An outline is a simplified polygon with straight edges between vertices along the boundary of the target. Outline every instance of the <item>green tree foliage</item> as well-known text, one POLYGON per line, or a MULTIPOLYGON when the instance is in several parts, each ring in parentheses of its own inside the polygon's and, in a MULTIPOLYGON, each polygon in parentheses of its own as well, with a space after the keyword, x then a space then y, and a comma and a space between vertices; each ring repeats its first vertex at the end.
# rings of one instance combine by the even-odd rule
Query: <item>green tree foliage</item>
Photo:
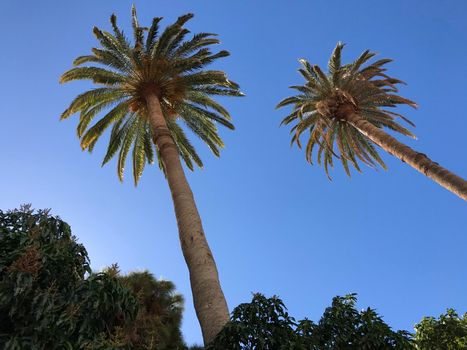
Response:
POLYGON ((373 309, 367 308, 358 312, 355 306, 356 300, 356 295, 352 294, 344 297, 337 297, 333 298, 332 305, 326 309, 322 317, 318 323, 314 324, 309 321, 301 321, 298 328, 307 348, 313 349, 412 349, 412 345, 410 342, 410 334, 405 331, 393 331, 373 309))
POLYGON ((128 289, 123 286, 116 278, 104 273, 91 273, 88 256, 84 247, 76 242, 68 225, 57 217, 50 216, 47 211, 33 212, 28 206, 21 209, 7 212, 0 211, 0 349, 72 349, 101 348, 117 342, 119 329, 126 326, 136 315, 138 307, 137 301, 128 289))
POLYGON ((131 325, 126 331, 132 349, 158 349, 171 350, 184 349, 185 345, 180 331, 184 301, 182 295, 175 293, 175 287, 172 282, 163 280, 158 280, 148 271, 142 272, 134 272, 124 276, 118 276, 118 278, 125 286, 131 290, 138 300, 140 307, 136 318, 131 325))
POLYGON ((445 314, 440 315, 438 319, 431 317, 426 317, 419 323, 415 327, 416 332, 415 337, 418 349, 423 350, 456 350, 467 349, 467 313, 460 317, 453 309, 448 309, 445 314))
POLYGON ((315 323, 307 319, 296 322, 294 318, 289 315, 282 301, 278 297, 267 298, 260 294, 255 294, 251 303, 240 304, 233 312, 231 320, 224 328, 211 345, 210 350, 327 350, 325 349, 340 350, 408 349, 414 349, 409 332, 402 331, 393 331, 374 310, 369 308, 358 312, 355 307, 356 296, 352 294, 344 297, 334 297, 331 306, 326 309, 319 322, 315 323))
POLYGON ((172 282, 156 280, 150 272, 136 272, 121 276, 116 264, 99 274, 91 271, 88 255, 83 245, 77 243, 71 232, 69 225, 57 217, 53 217, 45 210, 33 212, 28 205, 20 209, 6 212, 0 211, 0 349, 12 350, 87 349, 177 350, 186 349, 180 330, 183 308, 183 297, 176 293, 172 282))

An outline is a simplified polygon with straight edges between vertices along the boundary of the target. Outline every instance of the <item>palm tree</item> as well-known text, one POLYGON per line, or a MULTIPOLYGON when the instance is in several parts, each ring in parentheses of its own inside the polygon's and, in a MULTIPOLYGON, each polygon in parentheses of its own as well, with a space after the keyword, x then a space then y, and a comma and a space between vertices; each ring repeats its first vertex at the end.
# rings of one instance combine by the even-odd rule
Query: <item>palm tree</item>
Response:
POLYGON ((139 349, 180 349, 184 348, 184 341, 180 330, 182 318, 183 307, 184 301, 183 296, 175 292, 175 285, 170 281, 162 280, 158 280, 148 271, 141 272, 133 272, 125 276, 117 275, 118 279, 127 287, 128 287, 137 298, 140 306, 138 314, 135 320, 130 327, 126 331, 133 347, 139 349))
POLYGON ((359 161, 373 167, 379 165, 386 168, 373 143, 410 165, 439 184, 460 197, 467 201, 467 182, 462 178, 454 174, 431 160, 424 154, 410 148, 382 130, 386 128, 410 137, 416 138, 410 131, 395 121, 398 117, 413 126, 415 125, 402 115, 384 108, 405 104, 415 108, 417 103, 397 95, 397 85, 404 82, 386 75, 384 65, 392 61, 388 59, 381 59, 365 66, 363 65, 376 54, 366 50, 353 63, 341 65, 341 54, 344 44, 338 43, 333 52, 328 64, 328 74, 324 73, 317 65, 312 65, 304 59, 299 60, 302 65, 299 71, 306 81, 304 85, 290 87, 299 91, 300 94, 283 99, 276 108, 293 105, 292 113, 285 117, 281 124, 286 125, 296 121, 290 132, 293 134, 291 142, 301 147, 300 137, 303 132, 308 130, 310 134, 305 149, 307 162, 313 163, 313 149, 317 146, 317 164, 323 164, 329 178, 329 166, 333 167, 333 157, 339 158, 346 172, 350 176, 349 164, 361 172, 359 161))
POLYGON ((216 123, 233 130, 228 111, 210 97, 215 95, 242 96, 237 84, 229 80, 223 71, 203 69, 218 58, 229 56, 227 50, 212 54, 208 46, 220 43, 215 34, 201 33, 193 35, 189 40, 184 39, 189 32, 183 26, 194 14, 183 15, 159 34, 159 23, 162 18, 154 18, 149 28, 140 26, 134 6, 132 12, 133 44, 128 40, 117 24, 115 14, 110 17, 113 33, 94 28, 93 31, 101 47, 92 49, 92 54, 75 58, 74 67, 62 75, 60 83, 82 79, 89 79, 101 86, 85 92, 76 97, 62 114, 61 120, 79 112, 79 123, 77 129, 82 148, 91 151, 102 134, 111 125, 110 139, 103 165, 118 153, 117 174, 122 181, 125 162, 131 147, 134 179, 136 185, 142 173, 146 162, 153 163, 156 156, 160 167, 165 173, 172 195, 182 249, 189 271, 195 309, 200 323, 205 343, 211 341, 229 319, 228 309, 219 281, 217 268, 206 238, 192 192, 185 176, 180 157, 190 170, 195 164, 201 167, 202 162, 186 135, 184 130, 189 129, 208 145, 216 157, 224 144, 219 136, 216 123), (102 118, 89 128, 92 121, 98 114, 103 114, 102 118), (82 67, 84 63, 95 64, 82 67), (185 129, 178 124, 183 123, 185 129))

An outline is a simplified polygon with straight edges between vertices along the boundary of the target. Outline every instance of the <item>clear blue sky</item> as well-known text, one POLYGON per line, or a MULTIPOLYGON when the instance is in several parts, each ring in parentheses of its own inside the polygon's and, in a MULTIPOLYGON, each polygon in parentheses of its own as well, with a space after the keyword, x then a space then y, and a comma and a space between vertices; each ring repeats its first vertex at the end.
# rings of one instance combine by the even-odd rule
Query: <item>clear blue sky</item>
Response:
MULTIPOLYGON (((169 24, 180 14, 193 11, 196 16, 187 26, 194 32, 205 31, 219 33, 223 48, 233 53, 219 64, 248 96, 244 98, 223 100, 233 115, 237 130, 221 132, 227 146, 218 160, 197 142, 206 168, 188 174, 217 263, 230 308, 251 299, 251 292, 280 295, 293 315, 317 320, 333 296, 353 292, 359 293, 359 307, 374 306, 392 327, 409 329, 425 315, 437 315, 449 307, 467 312, 467 204, 390 155, 383 156, 389 167, 388 172, 368 170, 349 179, 340 167, 335 168, 333 182, 328 181, 322 168, 309 166, 300 150, 289 147, 288 129, 278 127, 285 110, 273 110, 278 101, 292 93, 287 86, 302 82, 296 70, 300 56, 323 65, 338 40, 348 43, 343 58, 352 59, 367 47, 395 60, 390 66, 391 74, 408 82, 402 94, 420 103, 420 110, 403 110, 417 125, 418 141, 399 138, 463 177, 467 177, 467 112, 464 104, 467 96, 467 2, 463 0, 441 2, 429 0, 407 1, 185 1, 135 0, 143 24, 155 16, 164 16, 169 24)), ((100 142, 92 155, 81 152, 75 132, 77 117, 59 123, 58 117, 73 97, 91 85, 87 83, 58 84, 58 78, 78 55, 87 54, 96 43, 91 31, 93 25, 109 29, 108 18, 113 11, 128 29, 131 0, 33 1, 3 0, 0 6, 1 55, 0 208, 9 209, 30 201, 37 208, 47 207, 70 223, 74 233, 88 249, 95 270, 117 261, 125 272, 147 268, 158 276, 174 281, 187 300, 183 331, 188 343, 202 342, 192 305, 186 267, 180 251, 171 200, 164 178, 156 166, 147 168, 139 186, 135 189, 129 171, 123 184, 117 180, 115 161, 101 169, 100 164, 107 139, 100 142)))

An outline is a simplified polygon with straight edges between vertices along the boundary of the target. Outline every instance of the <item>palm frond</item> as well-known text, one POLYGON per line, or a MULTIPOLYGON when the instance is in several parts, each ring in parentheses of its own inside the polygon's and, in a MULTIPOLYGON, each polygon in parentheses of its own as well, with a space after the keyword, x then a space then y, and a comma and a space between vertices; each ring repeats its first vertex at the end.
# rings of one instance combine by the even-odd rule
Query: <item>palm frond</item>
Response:
POLYGON ((146 132, 145 126, 143 122, 139 122, 138 128, 133 146, 132 158, 134 182, 135 186, 137 185, 139 180, 143 173, 146 161, 146 154, 144 145, 144 141, 146 132))
POLYGON ((120 147, 125 136, 129 129, 132 124, 134 116, 131 116, 125 120, 123 118, 115 123, 112 129, 106 154, 103 159, 102 166, 112 159, 120 147))
POLYGON ((186 56, 200 48, 211 45, 219 44, 219 40, 216 38, 209 38, 217 35, 212 33, 198 33, 200 34, 195 34, 191 40, 185 42, 176 49, 174 55, 178 57, 182 57, 186 56))
POLYGON ((128 111, 128 102, 122 102, 115 107, 110 111, 93 126, 82 136, 81 141, 81 145, 82 149, 88 148, 90 144, 100 137, 107 128, 113 123, 123 118, 127 115, 128 111))
POLYGON ((190 19, 195 15, 189 13, 179 17, 175 23, 169 26, 164 30, 159 39, 157 44, 151 52, 151 56, 153 59, 163 57, 167 53, 171 46, 172 41, 176 38, 178 33, 183 30, 182 26, 190 19))
POLYGON ((180 154, 185 163, 190 170, 194 170, 192 160, 196 163, 195 164, 201 168, 204 166, 201 159, 185 134, 182 128, 174 121, 169 121, 168 126, 172 133, 175 142, 179 149, 180 154))
POLYGON ((124 137, 123 137, 118 158, 117 169, 118 176, 120 181, 123 181, 124 174, 124 170, 127 156, 132 145, 137 135, 137 131, 139 126, 140 120, 139 118, 132 118, 128 129, 124 137))
POLYGON ((116 85, 124 83, 126 80, 125 76, 118 73, 101 68, 97 67, 78 67, 69 70, 62 75, 60 79, 60 83, 68 82, 74 80, 83 80, 88 79, 92 80, 95 84, 112 85, 116 85))
POLYGON ((230 96, 242 97, 246 95, 245 94, 237 88, 233 88, 227 87, 229 88, 214 86, 216 85, 203 85, 205 86, 200 86, 194 87, 190 90, 204 93, 208 95, 230 96))
POLYGON ((158 35, 160 21, 164 18, 161 17, 156 17, 152 19, 152 23, 149 29, 147 34, 145 48, 146 46, 146 52, 147 54, 151 52, 155 43, 158 35))
POLYGON ((197 113, 193 113, 193 110, 184 110, 180 112, 180 116, 190 130, 203 141, 204 141, 213 153, 215 156, 220 156, 219 148, 224 147, 224 144, 217 133, 217 128, 210 120, 206 118, 201 114, 197 113))
POLYGON ((117 101, 125 96, 120 89, 107 88, 97 88, 86 92, 79 95, 72 101, 70 105, 62 114, 60 118, 61 120, 65 119, 74 114, 84 109, 86 109, 100 103, 112 101, 117 101))
POLYGON ((78 66, 84 63, 101 63, 101 60, 97 57, 93 55, 85 55, 77 57, 73 62, 73 66, 78 66))
POLYGON ((228 87, 235 88, 236 84, 228 80, 224 72, 220 71, 208 70, 207 71, 203 71, 185 75, 180 78, 181 82, 180 83, 190 87, 197 87, 205 85, 215 85, 230 88, 228 87))
MULTIPOLYGON (((102 31, 96 27, 94 27, 93 31, 96 37, 99 41, 104 49, 104 51, 106 50, 119 61, 122 66, 126 67, 126 69, 130 70, 132 66, 132 59, 130 53, 125 46, 120 43, 118 39, 108 32, 102 31)), ((92 51, 96 54, 95 50, 92 51)))
POLYGON ((134 46, 135 50, 142 49, 144 37, 144 28, 140 27, 137 17, 137 13, 135 5, 132 5, 132 10, 131 8, 132 16, 131 14, 132 20, 132 25, 134 37, 134 42, 135 42, 134 46))
POLYGON ((328 63, 328 70, 331 75, 335 74, 337 72, 341 69, 341 56, 342 50, 345 45, 344 43, 338 42, 332 53, 331 57, 328 63))
POLYGON ((105 101, 101 103, 94 105, 91 107, 87 109, 81 111, 79 118, 79 122, 77 128, 77 137, 81 137, 88 126, 91 123, 95 116, 108 107, 114 104, 114 101, 110 100, 112 101, 105 101))
POLYGON ((228 128, 232 130, 236 128, 234 126, 229 120, 231 119, 229 114, 227 112, 227 117, 224 115, 219 115, 206 109, 187 103, 184 103, 182 109, 186 112, 192 113, 198 118, 207 119, 219 123, 228 128))
POLYGON ((116 38, 121 48, 128 53, 131 51, 130 44, 128 40, 124 34, 123 31, 118 28, 117 22, 117 18, 115 14, 112 14, 110 18, 111 25, 116 38))
POLYGON ((143 143, 144 141, 144 149, 146 156, 146 157, 148 164, 153 164, 154 162, 154 147, 152 137, 152 133, 150 127, 148 123, 144 123, 145 125, 145 129, 144 138, 143 143))

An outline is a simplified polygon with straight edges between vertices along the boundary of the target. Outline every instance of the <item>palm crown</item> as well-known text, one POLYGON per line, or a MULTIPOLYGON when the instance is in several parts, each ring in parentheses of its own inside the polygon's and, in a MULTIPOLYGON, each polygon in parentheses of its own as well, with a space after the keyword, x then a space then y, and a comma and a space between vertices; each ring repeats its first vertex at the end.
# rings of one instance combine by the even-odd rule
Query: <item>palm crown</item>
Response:
MULTIPOLYGON (((89 79, 102 86, 83 93, 76 97, 60 117, 64 119, 79 112, 80 116, 77 133, 81 140, 81 148, 91 151, 99 138, 109 126, 113 124, 107 151, 103 161, 103 165, 118 153, 117 174, 122 181, 125 161, 132 146, 133 170, 135 185, 142 174, 146 162, 151 164, 159 153, 148 120, 147 109, 144 97, 144 89, 149 85, 155 87, 168 128, 181 156, 188 168, 193 169, 193 162, 202 168, 202 161, 178 122, 180 121, 204 141, 217 157, 224 144, 219 136, 216 124, 220 123, 230 129, 234 129, 228 111, 210 97, 214 95, 243 96, 237 84, 229 80, 223 72, 215 70, 203 70, 203 68, 215 60, 230 55, 226 50, 213 54, 208 47, 219 42, 213 33, 200 33, 192 36, 191 40, 184 40, 189 31, 182 26, 194 15, 188 14, 179 17, 175 23, 168 26, 159 35, 159 23, 162 18, 154 18, 149 28, 141 27, 138 21, 135 6, 132 11, 133 44, 128 40, 121 29, 117 26, 115 14, 110 17, 113 33, 101 30, 95 27, 93 31, 102 48, 92 48, 92 55, 78 57, 73 63, 76 67, 65 72, 60 79, 60 83, 80 79, 89 79), (90 127, 94 117, 104 111, 103 117, 90 127), (93 63, 98 65, 82 67, 83 63, 93 63)), ((163 170, 164 166, 159 157, 159 165, 163 170)))
POLYGON ((349 113, 353 113, 366 120, 378 128, 388 128, 411 137, 415 137, 411 132, 394 120, 399 117, 414 127, 414 124, 402 115, 384 108, 395 107, 399 104, 405 104, 417 108, 416 103, 396 94, 398 85, 403 81, 385 75, 384 65, 393 60, 387 59, 381 59, 363 67, 376 54, 366 50, 353 63, 341 65, 341 54, 344 44, 338 43, 333 52, 328 64, 328 74, 324 73, 317 65, 312 65, 304 59, 299 60, 302 65, 299 71, 306 81, 304 85, 290 87, 297 90, 301 93, 287 98, 278 103, 277 108, 289 105, 293 105, 292 113, 285 117, 281 124, 297 123, 291 129, 292 137, 291 144, 296 143, 301 148, 300 137, 303 132, 308 130, 310 134, 305 150, 306 158, 308 162, 312 163, 314 146, 318 147, 317 158, 318 165, 322 163, 329 178, 329 166, 333 167, 333 156, 340 159, 346 172, 350 176, 349 163, 361 172, 358 160, 372 167, 378 164, 386 168, 384 163, 371 141, 358 130, 346 121, 346 117, 349 113))

